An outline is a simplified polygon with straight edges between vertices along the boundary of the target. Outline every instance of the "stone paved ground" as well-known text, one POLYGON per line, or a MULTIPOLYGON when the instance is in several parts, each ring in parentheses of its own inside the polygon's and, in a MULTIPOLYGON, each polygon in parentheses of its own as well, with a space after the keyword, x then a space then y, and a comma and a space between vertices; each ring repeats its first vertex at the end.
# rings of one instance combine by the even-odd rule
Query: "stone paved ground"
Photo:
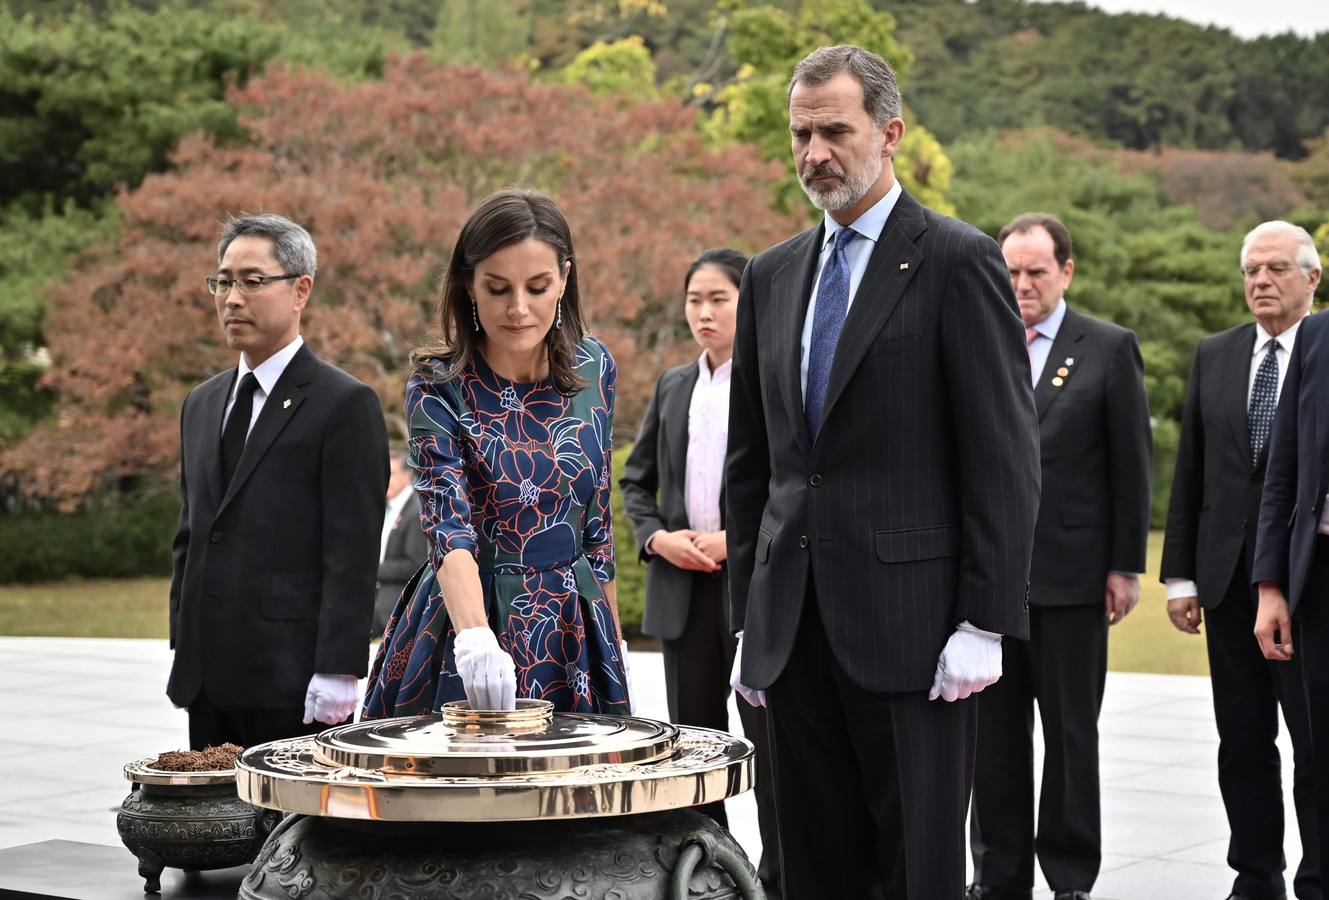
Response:
MULTIPOLYGON (((114 815, 128 788, 120 770, 125 762, 186 745, 185 714, 171 707, 163 692, 171 655, 164 641, 48 638, 0 638, 0 848, 57 838, 118 846, 114 815)), ((1093 896, 1099 900, 1225 898, 1232 880, 1225 861, 1227 827, 1216 781, 1216 737, 1207 678, 1112 673, 1108 677, 1101 744, 1105 856, 1103 871, 1093 896)), ((633 652, 632 661, 640 715, 667 718, 660 654, 633 652)), ((760 849, 751 794, 730 801, 731 828, 754 859, 760 849)), ((1287 855, 1294 868, 1300 854, 1288 797, 1287 855)), ((1285 794, 1290 790, 1290 749, 1283 737, 1285 794)), ((1050 897, 1040 880, 1038 897, 1050 897)))

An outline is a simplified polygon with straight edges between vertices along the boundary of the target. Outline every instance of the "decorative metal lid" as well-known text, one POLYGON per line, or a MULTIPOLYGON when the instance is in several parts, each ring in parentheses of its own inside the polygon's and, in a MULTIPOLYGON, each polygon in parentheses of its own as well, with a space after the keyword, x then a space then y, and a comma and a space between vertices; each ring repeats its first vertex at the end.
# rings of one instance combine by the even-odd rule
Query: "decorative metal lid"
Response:
POLYGON ((183 786, 191 786, 225 784, 235 782, 236 769, 193 771, 176 771, 154 768, 152 764, 156 761, 156 757, 149 757, 126 764, 123 769, 126 779, 137 784, 183 786))
POLYGON ((551 703, 520 700, 516 712, 472 711, 465 702, 448 704, 439 715, 373 721, 330 729, 315 737, 278 741, 250 748, 238 759, 235 777, 239 796, 254 805, 312 815, 387 821, 511 821, 613 816, 672 809, 715 802, 752 787, 754 747, 746 740, 719 731, 672 725, 634 717, 553 713, 551 703))

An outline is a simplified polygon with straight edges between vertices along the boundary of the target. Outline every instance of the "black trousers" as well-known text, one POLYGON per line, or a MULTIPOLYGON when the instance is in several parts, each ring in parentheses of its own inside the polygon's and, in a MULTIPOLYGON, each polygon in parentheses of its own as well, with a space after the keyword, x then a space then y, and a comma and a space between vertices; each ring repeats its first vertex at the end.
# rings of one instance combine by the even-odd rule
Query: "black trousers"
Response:
MULTIPOLYGON (((672 722, 730 732, 727 704, 730 691, 729 679, 737 644, 728 627, 728 618, 723 608, 722 575, 694 574, 689 616, 683 633, 678 639, 662 641, 668 707, 672 722)), ((765 710, 750 706, 741 696, 736 701, 744 734, 757 748, 755 795, 758 809, 758 822, 763 848, 757 870, 771 900, 780 900, 779 847, 773 781, 769 771, 769 729, 765 710)), ((723 802, 699 807, 721 825, 728 824, 723 802)))
POLYGON ((928 701, 927 692, 885 693, 866 690, 849 679, 828 645, 811 589, 805 597, 798 635, 787 666, 767 692, 772 731, 775 782, 786 900, 960 898, 964 891, 964 821, 973 768, 976 711, 972 699, 955 702, 928 701))
POLYGON ((1294 615, 1294 656, 1301 658, 1311 741, 1312 770, 1315 774, 1314 788, 1319 860, 1329 860, 1329 538, 1318 536, 1315 555, 1307 583, 1294 615))
POLYGON ((1105 685, 1108 627, 1103 606, 1095 605, 1032 607, 1030 641, 1003 640, 1003 677, 978 695, 978 736, 970 830, 975 882, 1027 898, 1033 885, 1035 853, 1054 892, 1091 891, 1102 863, 1097 722, 1105 685), (1034 819, 1033 703, 1036 699, 1042 723, 1045 749, 1037 828, 1034 819))
POLYGON ((234 743, 246 748, 271 741, 317 733, 332 726, 316 722, 307 725, 303 723, 304 709, 223 710, 215 706, 203 690, 188 707, 190 749, 201 750, 210 745, 215 746, 228 742, 234 743))
POLYGON ((1302 674, 1302 647, 1289 662, 1266 661, 1253 635, 1259 593, 1251 586, 1245 559, 1240 561, 1223 600, 1204 614, 1216 722, 1219 734, 1218 776, 1230 829, 1227 863, 1237 874, 1231 891, 1250 897, 1274 897, 1285 893, 1284 816, 1280 753, 1275 743, 1279 732, 1278 709, 1281 704, 1293 746, 1293 797, 1304 851, 1294 878, 1294 893, 1304 900, 1322 897, 1319 874, 1311 739, 1302 674))

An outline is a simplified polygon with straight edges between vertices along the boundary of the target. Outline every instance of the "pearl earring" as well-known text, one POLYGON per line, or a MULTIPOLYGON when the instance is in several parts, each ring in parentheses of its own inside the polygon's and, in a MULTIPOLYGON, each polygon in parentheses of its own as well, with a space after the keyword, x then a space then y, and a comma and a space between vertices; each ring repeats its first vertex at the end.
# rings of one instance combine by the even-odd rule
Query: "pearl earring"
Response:
POLYGON ((478 333, 481 329, 478 317, 478 312, 475 301, 472 298, 472 315, 474 327, 478 333))

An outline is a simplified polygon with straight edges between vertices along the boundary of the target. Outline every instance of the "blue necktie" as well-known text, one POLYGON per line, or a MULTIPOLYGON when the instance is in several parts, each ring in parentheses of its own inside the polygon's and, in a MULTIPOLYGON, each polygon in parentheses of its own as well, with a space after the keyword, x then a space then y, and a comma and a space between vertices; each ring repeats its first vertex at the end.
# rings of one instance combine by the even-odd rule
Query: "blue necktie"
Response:
POLYGON ((1278 362, 1276 352, 1278 344, 1275 338, 1269 340, 1265 357, 1257 371, 1252 389, 1248 415, 1248 424, 1252 456, 1252 465, 1258 465, 1260 456, 1267 443, 1276 409, 1278 376, 1278 362))
POLYGON ((843 325, 849 300, 850 274, 846 251, 847 244, 858 234, 851 228, 845 226, 835 234, 832 252, 822 271, 817 292, 809 352, 805 398, 805 415, 811 439, 815 442, 821 422, 822 410, 838 339, 843 325))

